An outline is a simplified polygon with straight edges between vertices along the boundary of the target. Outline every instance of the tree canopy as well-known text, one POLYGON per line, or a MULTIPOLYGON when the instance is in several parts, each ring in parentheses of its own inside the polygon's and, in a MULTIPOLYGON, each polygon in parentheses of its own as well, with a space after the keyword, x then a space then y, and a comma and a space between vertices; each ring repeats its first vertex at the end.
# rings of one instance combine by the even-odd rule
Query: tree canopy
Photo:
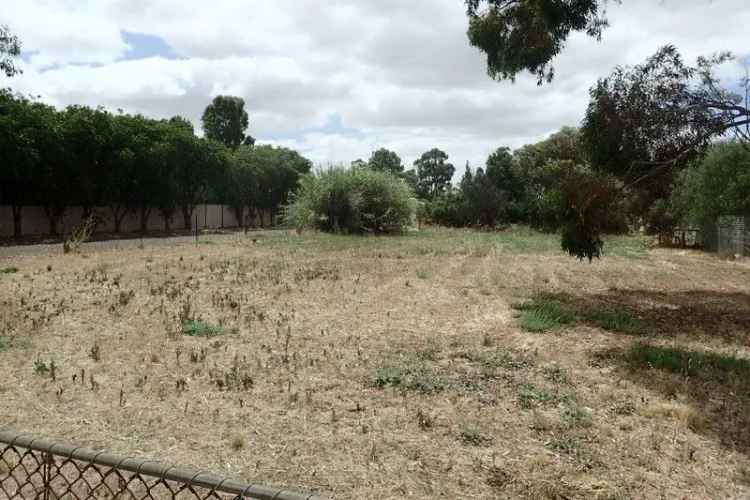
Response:
POLYGON ((234 150, 217 141, 196 136, 189 120, 178 116, 165 120, 153 120, 140 115, 114 114, 102 108, 72 106, 59 110, 6 90, 0 90, 0 202, 12 208, 15 236, 22 236, 23 206, 41 205, 47 215, 51 233, 56 233, 60 219, 71 206, 81 206, 88 214, 96 207, 107 207, 111 213, 115 232, 119 232, 122 220, 128 213, 139 216, 141 229, 146 232, 150 213, 157 209, 165 218, 165 228, 169 229, 174 213, 181 213, 184 227, 190 228, 195 205, 208 201, 228 204, 250 210, 254 218, 265 212, 273 217, 288 200, 290 192, 296 189, 299 177, 311 171, 311 163, 295 151, 269 146, 240 146, 234 150))
POLYGON ((488 75, 499 80, 514 80, 519 73, 527 71, 535 75, 539 84, 552 81, 554 77, 554 68, 550 62, 563 50, 570 33, 583 32, 592 37, 600 40, 603 29, 608 25, 605 13, 606 0, 466 0, 467 12, 469 19, 468 37, 471 44, 486 54, 488 75))
POLYGON ((736 140, 716 144, 710 147, 705 157, 695 163, 681 173, 670 199, 671 216, 699 224, 712 220, 722 215, 737 215, 750 214, 750 150, 736 140))
MULTIPOLYGON (((248 113, 244 110, 245 103, 243 99, 239 97, 218 95, 214 98, 211 104, 207 106, 202 116, 202 124, 206 137, 221 143, 230 148, 238 148, 246 139, 245 132, 249 124, 248 113)), ((254 139, 250 138, 249 144, 254 143, 254 139)))
MULTIPOLYGON (((741 97, 722 88, 712 69, 732 56, 724 53, 708 58, 699 58, 696 67, 687 66, 674 46, 665 46, 643 64, 630 68, 617 68, 609 77, 601 79, 591 90, 591 100, 582 127, 583 144, 594 172, 615 178, 619 185, 616 190, 592 187, 591 199, 601 197, 603 193, 628 199, 630 217, 648 221, 648 215, 655 213, 653 207, 669 198, 677 173, 703 154, 713 141, 730 132, 747 144, 750 112, 742 103, 741 97)), ((568 238, 567 250, 576 255, 592 256, 586 249, 594 249, 601 221, 579 219, 570 223, 577 224, 574 237, 568 238)), ((606 211, 598 211, 600 217, 607 217, 606 211)))
POLYGON ((395 174, 400 174, 405 170, 400 157, 396 153, 385 148, 381 148, 373 152, 368 162, 368 166, 374 170, 389 172, 395 174))
POLYGON ((12 33, 6 25, 0 25, 0 72, 4 73, 7 77, 11 77, 21 72, 20 68, 17 65, 15 59, 20 56, 21 50, 21 43, 17 36, 12 33))
POLYGON ((417 178, 417 194, 424 198, 433 199, 438 195, 446 191, 455 172, 455 168, 452 164, 447 162, 449 157, 445 152, 437 148, 433 149, 422 154, 422 156, 414 162, 417 178))

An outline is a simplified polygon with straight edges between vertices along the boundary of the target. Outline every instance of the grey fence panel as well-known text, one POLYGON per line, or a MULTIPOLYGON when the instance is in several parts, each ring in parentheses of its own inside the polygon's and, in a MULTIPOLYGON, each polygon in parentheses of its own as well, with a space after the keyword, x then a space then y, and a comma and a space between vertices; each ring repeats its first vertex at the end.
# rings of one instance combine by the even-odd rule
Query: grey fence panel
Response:
POLYGON ((167 499, 202 500, 241 500, 245 498, 264 500, 321 500, 317 495, 308 495, 220 478, 206 472, 175 467, 154 461, 114 455, 109 453, 36 438, 12 431, 0 431, 0 499, 81 500, 98 499, 157 500, 167 499))
POLYGON ((750 217, 744 216, 722 216, 717 219, 717 249, 720 254, 727 255, 750 255, 750 217))

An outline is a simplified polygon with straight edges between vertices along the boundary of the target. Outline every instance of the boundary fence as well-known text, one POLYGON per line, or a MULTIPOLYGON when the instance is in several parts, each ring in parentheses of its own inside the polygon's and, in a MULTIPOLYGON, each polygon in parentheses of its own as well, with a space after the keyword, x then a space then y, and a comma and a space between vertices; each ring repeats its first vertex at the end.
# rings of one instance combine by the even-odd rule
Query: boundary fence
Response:
POLYGON ((101 499, 144 500, 178 499, 183 500, 240 500, 248 498, 262 500, 321 500, 317 495, 309 495, 221 478, 206 472, 179 468, 155 461, 121 456, 62 443, 35 438, 29 435, 6 430, 0 432, 0 499, 47 500, 97 500, 101 499))

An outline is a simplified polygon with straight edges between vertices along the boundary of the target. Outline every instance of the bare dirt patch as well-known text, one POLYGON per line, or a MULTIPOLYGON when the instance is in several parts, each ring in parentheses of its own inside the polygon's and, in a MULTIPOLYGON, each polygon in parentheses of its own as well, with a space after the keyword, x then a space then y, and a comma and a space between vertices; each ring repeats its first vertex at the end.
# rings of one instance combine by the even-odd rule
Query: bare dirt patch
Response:
POLYGON ((365 238, 277 232, 203 237, 198 245, 186 239, 156 246, 85 247, 80 255, 61 255, 61 249, 4 258, 0 267, 17 269, 0 277, 0 426, 133 455, 145 455, 253 482, 319 492, 334 498, 741 498, 749 496, 747 399, 740 393, 749 347, 750 265, 689 252, 649 250, 635 238, 613 238, 606 258, 589 265, 560 254, 557 238, 518 229, 499 234, 433 230, 401 237, 365 238), (515 304, 549 293, 583 318, 543 334, 524 331, 515 304), (614 329, 625 313, 637 319, 638 329, 614 329), (590 315, 598 308, 617 312, 613 315, 590 315))

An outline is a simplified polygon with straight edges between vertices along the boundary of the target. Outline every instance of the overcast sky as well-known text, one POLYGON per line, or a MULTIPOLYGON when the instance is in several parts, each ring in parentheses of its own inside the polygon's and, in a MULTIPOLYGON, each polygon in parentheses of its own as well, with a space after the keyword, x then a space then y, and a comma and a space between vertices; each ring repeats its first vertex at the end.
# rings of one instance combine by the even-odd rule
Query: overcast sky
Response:
MULTIPOLYGON (((317 163, 336 163, 365 158, 378 146, 395 150, 409 166, 422 152, 436 146, 446 151, 455 165, 482 165, 488 154, 500 145, 514 147, 541 139, 564 125, 578 125, 585 111, 589 87, 619 64, 637 64, 664 44, 673 42, 690 61, 699 55, 727 49, 746 59, 750 53, 750 0, 625 0, 621 7, 610 1, 609 16, 612 24, 599 44, 584 36, 573 36, 564 54, 555 61, 557 77, 552 84, 537 88, 534 76, 524 76, 514 83, 489 80, 482 55, 467 42, 465 9, 463 0, 71 0, 1 0, 0 21, 20 36, 24 46, 23 75, 9 81, 0 76, 0 85, 33 94, 54 105, 89 104, 160 118, 179 114, 191 119, 200 130, 200 115, 213 96, 225 93, 244 97, 250 117, 249 133, 263 142, 293 147, 317 163)), ((737 80, 743 71, 739 61, 721 69, 728 82, 737 80)))

